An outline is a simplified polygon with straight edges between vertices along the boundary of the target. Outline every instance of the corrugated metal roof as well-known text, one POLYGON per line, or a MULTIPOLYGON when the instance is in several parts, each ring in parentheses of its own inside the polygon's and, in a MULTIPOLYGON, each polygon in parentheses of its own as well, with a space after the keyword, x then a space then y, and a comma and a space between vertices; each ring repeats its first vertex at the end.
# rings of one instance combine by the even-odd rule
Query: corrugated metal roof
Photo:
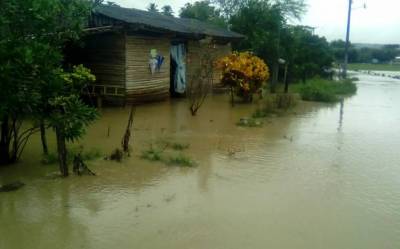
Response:
POLYGON ((100 14, 113 19, 127 23, 132 24, 144 25, 150 27, 176 33, 192 35, 203 35, 222 38, 237 39, 243 38, 244 36, 238 33, 234 32, 206 23, 193 19, 171 17, 156 13, 135 9, 125 8, 114 6, 101 5, 94 9, 94 14, 100 14))

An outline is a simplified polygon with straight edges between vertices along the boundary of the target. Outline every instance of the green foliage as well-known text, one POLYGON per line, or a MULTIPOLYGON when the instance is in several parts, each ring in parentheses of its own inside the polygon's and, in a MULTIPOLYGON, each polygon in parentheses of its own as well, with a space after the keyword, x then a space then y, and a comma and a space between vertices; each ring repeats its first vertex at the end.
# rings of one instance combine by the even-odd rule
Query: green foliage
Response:
POLYGON ((388 71, 399 72, 400 70, 400 64, 376 64, 360 63, 357 63, 353 64, 349 64, 348 67, 349 70, 357 70, 376 71, 388 71))
POLYGON ((171 156, 167 159, 167 163, 168 165, 172 165, 184 167, 191 167, 195 166, 195 162, 188 157, 182 154, 178 154, 178 155, 171 156))
POLYGON ((79 97, 79 95, 84 87, 95 80, 95 76, 90 73, 90 70, 80 65, 73 67, 73 72, 66 72, 62 70, 58 70, 59 78, 62 83, 62 87, 56 96, 48 100, 49 102, 50 108, 48 116, 49 125, 55 129, 57 128, 63 135, 67 141, 74 141, 82 136, 85 132, 85 128, 99 116, 95 109, 84 104, 79 97))
POLYGON ((287 38, 285 39, 286 45, 286 52, 284 56, 287 60, 289 64, 289 75, 295 79, 302 79, 303 83, 307 79, 320 75, 322 76, 326 74, 325 70, 332 68, 333 58, 332 52, 326 39, 313 34, 311 30, 307 27, 299 26, 295 26, 288 29, 289 33, 287 38))
MULTIPOLYGON (((248 0, 241 3, 238 8, 230 18, 229 22, 233 30, 243 34, 247 37, 235 44, 233 48, 240 51, 249 50, 264 60, 269 63, 269 68, 274 69, 278 67, 278 59, 283 58, 289 66, 288 69, 289 80, 310 78, 316 75, 322 75, 326 69, 330 68, 333 61, 333 57, 328 43, 325 38, 314 35, 311 27, 303 26, 295 26, 288 24, 290 19, 299 19, 305 10, 305 6, 304 1, 290 0, 276 1, 254 0, 248 0)), ((273 75, 279 72, 273 71, 273 75)))
POLYGON ((150 146, 150 148, 142 152, 141 158, 152 161, 162 161, 163 157, 162 159, 163 150, 156 148, 152 146, 150 146))
POLYGON ((336 95, 351 95, 356 93, 357 91, 357 87, 355 83, 352 82, 355 80, 351 79, 346 79, 338 82, 334 82, 333 85, 334 91, 336 95))
POLYGON ((150 3, 147 8, 147 11, 155 13, 158 13, 159 12, 157 4, 153 3, 150 3))
POLYGON ((58 68, 62 65, 62 49, 65 43, 77 40, 80 36, 90 14, 92 2, 88 0, 71 0, 67 1, 53 0, 9 0, 0 2, 0 94, 0 120, 2 124, 9 123, 18 128, 9 130, 10 127, 2 126, 0 146, 0 163, 8 163, 10 157, 15 161, 22 152, 24 145, 35 127, 24 130, 19 129, 23 120, 31 117, 43 119, 49 109, 48 100, 59 95, 59 91, 63 88, 63 83, 59 78, 58 68), (10 150, 11 144, 17 144, 16 149, 10 150))
POLYGON ((71 95, 69 96, 62 96, 56 97, 49 101, 51 106, 52 106, 53 110, 49 118, 49 123, 51 127, 55 128, 59 128, 64 135, 67 141, 74 141, 82 136, 85 132, 85 127, 88 125, 98 117, 98 113, 94 108, 90 107, 83 103, 77 95, 71 95))
POLYGON ((60 76, 64 82, 67 91, 78 94, 89 84, 95 82, 96 78, 95 75, 91 74, 91 70, 87 68, 82 65, 76 65, 78 66, 73 66, 73 70, 69 73, 61 71, 60 76))
POLYGON ((171 144, 171 148, 174 150, 181 150, 179 151, 183 150, 188 149, 190 145, 189 144, 185 144, 176 142, 171 144))
POLYGON ((300 86, 299 88, 299 92, 301 95, 302 99, 307 101, 326 102, 333 102, 338 101, 338 99, 334 92, 332 87, 328 86, 331 82, 319 79, 314 79, 309 81, 305 84, 300 86))
POLYGON ((348 80, 336 82, 334 81, 326 80, 319 78, 315 78, 310 80, 305 84, 299 85, 298 90, 303 100, 309 101, 326 102, 334 102, 339 100, 338 95, 350 95, 356 93, 357 89, 356 85, 354 84, 352 80, 348 80))
POLYGON ((204 0, 202 1, 197 1, 193 3, 186 3, 185 6, 180 9, 180 14, 178 15, 182 18, 190 18, 195 19, 213 24, 218 26, 225 27, 226 27, 226 23, 224 18, 221 15, 220 11, 218 10, 213 6, 211 4, 209 0, 204 0))
POLYGON ((194 161, 192 160, 181 152, 189 147, 189 144, 184 144, 172 142, 169 142, 165 140, 160 140, 156 145, 150 144, 149 148, 143 151, 142 150, 141 158, 151 161, 156 162, 161 162, 168 165, 173 165, 185 167, 191 167, 195 165, 194 161), (180 151, 177 155, 175 151, 180 151))
MULTIPOLYGON (((396 45, 386 45, 379 47, 357 47, 350 43, 349 46, 349 59, 348 57, 350 63, 372 63, 373 60, 376 60, 381 63, 387 63, 395 59, 400 54, 399 49, 399 45, 395 44, 396 45)), ((335 40, 330 43, 331 47, 334 52, 335 60, 342 63, 344 59, 345 47, 345 42, 342 40, 335 40)))
POLYGON ((174 12, 173 11, 171 6, 169 5, 165 5, 161 8, 162 10, 162 12, 161 12, 163 15, 172 17, 174 12))
MULTIPOLYGON (((74 157, 80 153, 81 154, 81 158, 86 161, 98 159, 103 157, 103 156, 102 152, 98 149, 97 148, 93 148, 88 150, 83 150, 82 152, 82 148, 77 147, 73 147, 68 150, 69 152, 67 155, 67 162, 71 164, 74 158, 74 157)), ((58 154, 56 153, 48 153, 47 155, 43 155, 43 157, 41 161, 42 163, 47 165, 54 164, 58 163, 58 154)))

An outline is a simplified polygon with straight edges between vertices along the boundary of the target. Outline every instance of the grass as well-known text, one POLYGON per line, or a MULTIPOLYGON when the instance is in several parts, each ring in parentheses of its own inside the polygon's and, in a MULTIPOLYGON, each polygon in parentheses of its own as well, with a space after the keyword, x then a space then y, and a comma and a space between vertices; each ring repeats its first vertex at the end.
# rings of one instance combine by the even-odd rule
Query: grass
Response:
POLYGON ((377 71, 400 71, 400 64, 369 64, 359 63, 357 64, 349 64, 348 67, 349 70, 358 70, 377 71))
POLYGON ((170 143, 170 147, 174 150, 182 151, 183 150, 188 149, 190 145, 188 144, 175 142, 171 144, 170 143))
POLYGON ((186 156, 182 154, 177 154, 179 155, 170 156, 167 160, 167 164, 170 165, 174 165, 184 167, 193 167, 195 164, 193 160, 186 156))
POLYGON ((189 157, 185 155, 180 152, 188 148, 189 148, 189 144, 175 143, 166 142, 165 140, 161 140, 156 143, 157 147, 152 144, 151 143, 150 147, 142 152, 141 158, 145 159, 149 161, 157 162, 161 162, 167 165, 170 165, 184 167, 191 167, 195 166, 195 162, 189 157), (175 151, 180 151, 177 155, 175 151))
POLYGON ((304 84, 299 83, 291 87, 300 94, 302 99, 306 101, 327 102, 335 102, 339 100, 339 95, 351 95, 356 93, 358 87, 354 83, 352 79, 340 81, 334 81, 318 78, 313 79, 309 80, 304 84))
POLYGON ((157 149, 152 146, 150 146, 150 148, 142 152, 141 158, 151 161, 162 161, 163 150, 157 149))
MULTIPOLYGON (((68 149, 67 158, 67 163, 72 163, 73 160, 75 156, 79 153, 81 153, 81 156, 84 161, 88 161, 97 159, 103 157, 103 156, 102 152, 98 149, 94 148, 92 148, 88 150, 82 150, 81 148, 77 147, 73 147, 68 149)), ((58 154, 56 153, 50 152, 47 155, 43 155, 42 161, 41 159, 42 164, 49 165, 58 163, 58 154)))
POLYGON ((155 143, 158 145, 165 148, 170 148, 174 150, 180 151, 188 149, 190 146, 190 144, 186 143, 177 142, 173 141, 169 141, 172 139, 163 138, 161 139, 160 139, 155 143))
MULTIPOLYGON (((297 105, 298 99, 298 98, 297 94, 289 93, 279 93, 275 94, 269 94, 265 96, 264 97, 260 102, 261 106, 252 114, 252 118, 255 119, 264 118, 269 116, 272 115, 280 114, 285 112, 289 109, 297 105)), ((248 126, 253 127, 253 122, 251 119, 248 126)))

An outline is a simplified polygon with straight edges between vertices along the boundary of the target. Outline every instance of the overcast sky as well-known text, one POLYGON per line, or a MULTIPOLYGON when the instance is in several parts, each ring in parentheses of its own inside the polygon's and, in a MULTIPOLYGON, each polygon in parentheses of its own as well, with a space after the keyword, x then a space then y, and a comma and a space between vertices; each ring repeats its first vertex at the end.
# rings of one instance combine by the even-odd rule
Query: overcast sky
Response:
MULTIPOLYGON (((352 43, 396 43, 400 44, 400 0, 354 0, 354 8, 352 16, 351 39, 352 43), (365 2, 368 8, 363 10, 362 6, 365 2)), ((308 11, 302 20, 301 24, 312 26, 316 28, 316 33, 325 37, 329 40, 340 39, 344 39, 346 26, 348 0, 306 0, 308 4, 308 11)), ((194 2, 194 0, 113 0, 124 7, 144 9, 152 2, 156 3, 160 7, 167 4, 171 5, 176 14, 179 13, 179 9, 187 2, 194 2)))

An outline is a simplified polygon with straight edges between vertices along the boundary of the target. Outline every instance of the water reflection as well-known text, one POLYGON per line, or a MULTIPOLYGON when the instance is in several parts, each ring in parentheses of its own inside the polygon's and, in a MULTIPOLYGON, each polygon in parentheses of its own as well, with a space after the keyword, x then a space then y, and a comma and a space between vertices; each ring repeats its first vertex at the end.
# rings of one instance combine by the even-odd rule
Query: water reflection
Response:
POLYGON ((340 100, 340 109, 339 122, 338 131, 341 132, 342 130, 343 123, 344 107, 344 100, 342 97, 340 100))

